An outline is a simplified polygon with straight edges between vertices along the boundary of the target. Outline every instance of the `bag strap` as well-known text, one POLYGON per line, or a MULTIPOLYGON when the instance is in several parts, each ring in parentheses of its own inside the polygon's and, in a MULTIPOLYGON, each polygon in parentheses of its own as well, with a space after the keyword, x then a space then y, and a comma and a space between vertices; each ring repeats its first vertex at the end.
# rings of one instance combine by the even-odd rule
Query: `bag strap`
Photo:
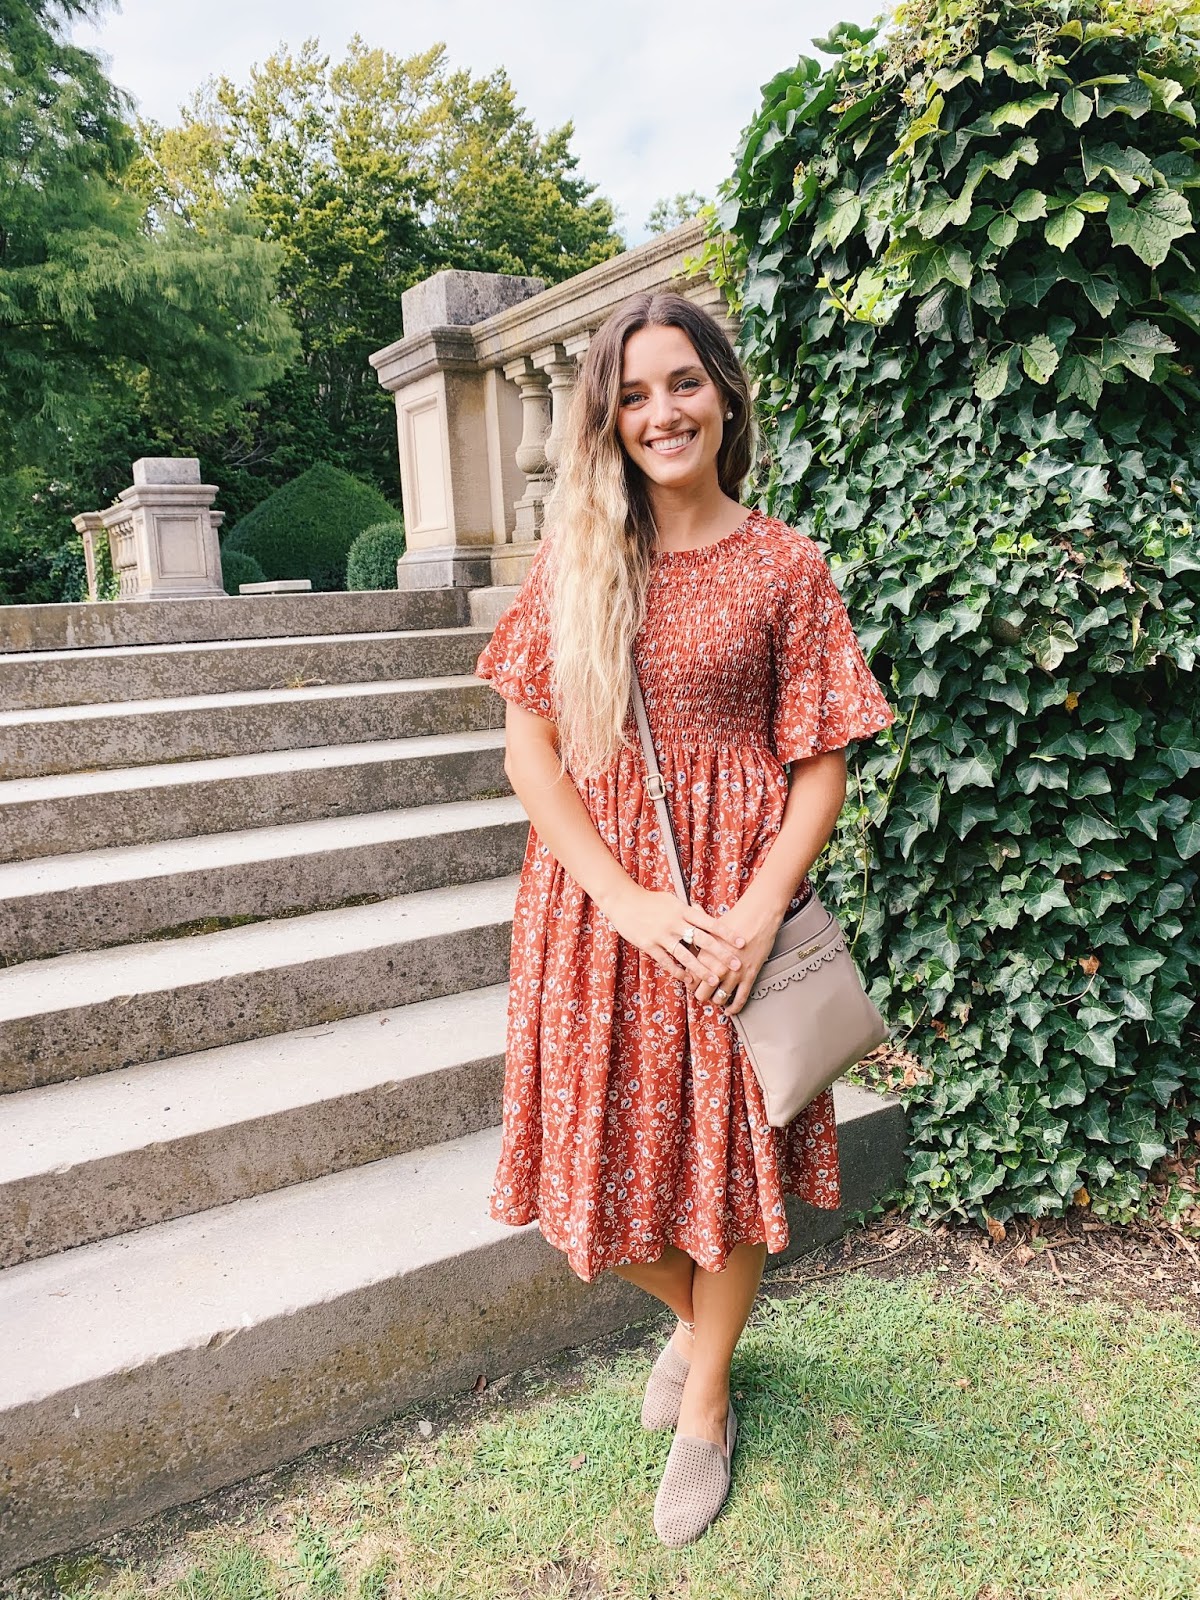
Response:
MULTIPOLYGON (((635 665, 632 669, 632 696, 634 712, 647 769, 643 783, 646 792, 654 804, 675 891, 685 904, 690 904, 690 897, 682 874, 675 837, 666 798, 666 792, 651 734, 645 706, 635 665)), ((753 1057, 740 1014, 728 1019, 753 1062, 753 1057)))
POLYGON ((631 665, 633 707, 647 769, 643 782, 646 793, 654 803, 674 888, 685 904, 691 902, 683 877, 667 801, 665 783, 661 774, 635 665, 631 665))

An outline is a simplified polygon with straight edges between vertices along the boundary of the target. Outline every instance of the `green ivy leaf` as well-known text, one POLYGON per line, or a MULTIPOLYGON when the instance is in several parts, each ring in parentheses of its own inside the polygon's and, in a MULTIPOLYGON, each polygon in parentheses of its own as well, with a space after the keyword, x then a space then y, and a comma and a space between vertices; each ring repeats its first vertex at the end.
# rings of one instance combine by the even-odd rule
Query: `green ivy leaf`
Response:
POLYGON ((971 258, 961 246, 955 245, 950 247, 940 246, 917 257, 911 287, 914 294, 923 296, 945 279, 965 289, 970 287, 972 272, 971 258))
POLYGON ((1083 230, 1084 218, 1081 211, 1072 206, 1068 206, 1047 220, 1044 232, 1047 243, 1064 252, 1083 230))
POLYGON ((942 68, 934 76, 934 83, 937 88, 947 92, 969 77, 979 84, 983 83, 983 66, 978 55, 972 55, 956 68, 942 68))
POLYGON ((990 752, 986 754, 972 753, 951 761, 947 766, 945 776, 947 789, 954 794, 967 785, 990 787, 994 784, 995 763, 994 757, 990 752))
POLYGON ((1040 334, 1021 347, 1022 366, 1029 377, 1039 384, 1047 382, 1057 368, 1060 358, 1059 351, 1046 335, 1040 334))
POLYGON ((1174 352, 1176 347, 1173 341, 1153 324, 1145 321, 1138 321, 1128 325, 1117 338, 1101 341, 1105 358, 1124 366, 1141 378, 1149 380, 1153 377, 1155 356, 1174 352))
POLYGON ((862 211, 861 201, 857 193, 846 189, 840 189, 824 196, 818 212, 816 238, 824 238, 833 250, 838 250, 858 224, 862 211))
POLYGON ((1104 118, 1117 113, 1122 113, 1138 119, 1151 109, 1151 96, 1148 86, 1137 79, 1127 79, 1122 87, 1114 89, 1112 95, 1101 93, 1097 96, 1096 109, 1098 118, 1104 118))
POLYGON ((1020 223, 1029 222, 1046 216, 1046 196, 1042 191, 1030 188, 1022 191, 1016 196, 1011 205, 1011 213, 1020 223))
POLYGON ((989 239, 999 248, 1004 249, 1010 245, 1016 237, 1019 229, 1018 222, 1009 214, 1004 212, 996 216, 989 225, 987 230, 989 239))
POLYGON ((965 225, 971 214, 972 189, 965 187, 958 197, 952 197, 939 185, 935 185, 930 191, 923 206, 916 219, 918 230, 926 238, 934 237, 952 223, 959 228, 965 225))
POLYGON ((889 162, 894 163, 911 150, 922 138, 939 131, 941 115, 945 104, 944 96, 939 93, 931 101, 925 112, 912 120, 889 157, 889 162))
POLYGON ((1057 393, 1062 400, 1077 397, 1093 411, 1099 403, 1105 382, 1105 370, 1098 361, 1077 351, 1066 356, 1058 372, 1057 393))
POLYGON ((984 60, 984 66, 992 70, 1003 69, 1009 77, 1018 82, 1031 82, 1038 81, 1038 70, 1031 65, 1018 63, 1010 50, 1004 47, 997 47, 990 50, 984 60))
POLYGON ((1062 265, 1063 277, 1079 285, 1090 302, 1100 315, 1106 318, 1110 317, 1120 298, 1119 286, 1109 277, 1089 271, 1072 258, 1067 258, 1062 265))
POLYGON ((989 120, 992 128, 996 130, 1008 124, 1024 127, 1036 116, 1058 104, 1059 98, 1057 93, 1048 91, 1021 100, 1007 103, 991 111, 989 120))
POLYGON ((1174 836, 1176 849, 1181 859, 1185 861, 1200 852, 1200 818, 1190 820, 1177 830, 1174 836))
POLYGON ((1013 273, 1010 281, 1012 298, 1015 302, 1037 307, 1048 292, 1056 286, 1060 277, 1054 258, 1044 257, 1035 261, 1030 269, 1013 273))
POLYGON ((1194 232, 1188 200, 1174 190, 1152 190, 1134 205, 1121 196, 1114 196, 1108 208, 1108 225, 1114 245, 1126 245, 1148 266, 1157 267, 1166 259, 1174 240, 1194 232))
POLYGON ((1157 77, 1144 70, 1139 70, 1138 77, 1147 86, 1156 109, 1166 109, 1183 94, 1183 86, 1175 79, 1157 77))
POLYGON ((1059 619, 1047 623, 1041 623, 1030 632, 1026 641, 1037 664, 1052 673, 1060 665, 1066 654, 1078 648, 1078 642, 1069 624, 1059 619))
POLYGON ((1013 348, 1009 346, 998 356, 980 368, 974 382, 974 391, 979 399, 986 402, 994 401, 1003 393, 1008 381, 1013 348))
POLYGON ((1081 127, 1093 113, 1094 103, 1091 97, 1077 88, 1072 88, 1064 94, 1062 101, 1062 112, 1074 126, 1081 127))
POLYGON ((1154 185, 1154 168, 1148 157, 1141 151, 1132 147, 1121 147, 1110 141, 1098 145, 1084 144, 1081 155, 1084 178, 1090 185, 1104 174, 1109 175, 1126 194, 1135 194, 1139 188, 1154 185))

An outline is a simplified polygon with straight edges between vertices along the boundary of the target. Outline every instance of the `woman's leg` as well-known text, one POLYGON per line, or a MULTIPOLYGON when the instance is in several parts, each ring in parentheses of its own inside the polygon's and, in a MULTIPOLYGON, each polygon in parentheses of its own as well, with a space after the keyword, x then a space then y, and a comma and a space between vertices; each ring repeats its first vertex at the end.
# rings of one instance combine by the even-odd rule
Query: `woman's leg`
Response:
MULTIPOLYGON (((670 1308, 684 1324, 693 1320, 693 1276, 695 1264, 692 1258, 674 1246, 666 1246, 660 1258, 654 1263, 621 1265, 613 1268, 614 1272, 660 1300, 670 1308)), ((676 1328, 672 1341, 679 1353, 690 1360, 692 1339, 684 1328, 676 1328)))
POLYGON ((695 1325, 688 1378, 685 1385, 677 1430, 678 1434, 710 1440, 724 1446, 729 1398, 730 1369, 733 1352, 747 1321, 758 1290, 766 1258, 766 1244, 739 1244, 730 1252, 724 1268, 718 1272, 696 1270, 691 1285, 692 1319, 695 1325))

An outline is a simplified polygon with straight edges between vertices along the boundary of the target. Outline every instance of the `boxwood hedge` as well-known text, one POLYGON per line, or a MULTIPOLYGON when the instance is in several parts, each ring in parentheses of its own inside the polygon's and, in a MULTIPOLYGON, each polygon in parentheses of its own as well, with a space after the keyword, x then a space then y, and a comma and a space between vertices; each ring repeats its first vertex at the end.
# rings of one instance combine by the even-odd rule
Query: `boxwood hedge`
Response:
POLYGON ((769 443, 766 502, 826 549, 865 646, 899 713, 894 729, 853 756, 853 795, 828 874, 876 998, 927 1069, 906 1092, 911 1134, 906 1197, 918 1214, 994 1218, 1061 1213, 1074 1203, 1123 1218, 1144 1206, 1147 1172, 1196 1122, 1200 1101, 1195 989, 1200 975, 1200 709, 1197 702, 1200 566, 1195 520, 1200 483, 1200 276, 1195 4, 929 2, 901 6, 882 35, 844 25, 820 45, 836 57, 828 69, 806 58, 768 84, 717 215, 707 253, 742 320, 744 356, 757 376, 769 443))
POLYGON ((238 522, 225 541, 224 549, 244 551, 258 562, 267 579, 310 578, 314 590, 340 590, 344 584, 348 551, 362 529, 397 515, 395 508, 372 486, 327 463, 319 463, 269 496, 238 522))
POLYGON ((371 525, 358 534, 350 548, 347 563, 345 587, 350 591, 395 589, 397 584, 397 563, 404 554, 406 546, 404 524, 400 518, 394 516, 389 520, 371 525))

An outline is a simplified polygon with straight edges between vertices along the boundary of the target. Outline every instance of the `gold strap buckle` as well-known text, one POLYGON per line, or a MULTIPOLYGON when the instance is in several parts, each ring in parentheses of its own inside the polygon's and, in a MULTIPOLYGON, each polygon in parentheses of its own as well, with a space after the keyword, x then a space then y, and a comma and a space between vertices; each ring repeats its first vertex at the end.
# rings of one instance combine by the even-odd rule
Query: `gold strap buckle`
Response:
POLYGON ((662 775, 656 772, 647 775, 644 780, 644 784, 647 795, 654 801, 666 799, 666 789, 662 775))

